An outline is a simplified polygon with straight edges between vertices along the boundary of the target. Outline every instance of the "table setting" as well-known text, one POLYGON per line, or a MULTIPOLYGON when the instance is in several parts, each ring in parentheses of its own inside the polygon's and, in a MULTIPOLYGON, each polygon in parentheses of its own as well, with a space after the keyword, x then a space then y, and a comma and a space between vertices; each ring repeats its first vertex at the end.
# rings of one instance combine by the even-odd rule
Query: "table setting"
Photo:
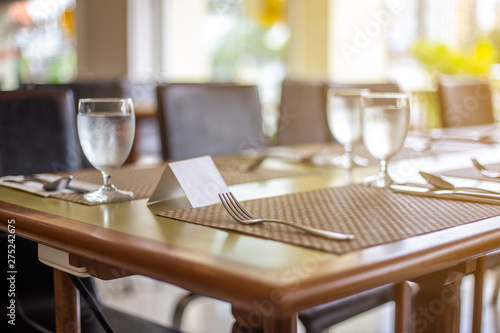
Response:
MULTIPOLYGON (((421 149, 414 143, 427 137, 409 132, 408 106, 403 94, 384 96, 362 92, 359 97, 359 119, 367 117, 358 135, 349 143, 319 143, 282 147, 269 147, 261 151, 245 152, 232 156, 210 156, 218 172, 229 188, 229 192, 213 193, 217 203, 189 208, 176 206, 175 200, 149 206, 147 202, 172 161, 150 166, 122 165, 129 152, 124 147, 112 161, 90 160, 95 168, 70 172, 0 177, 0 185, 25 191, 31 194, 16 194, 3 203, 1 210, 23 222, 20 232, 58 248, 100 260, 186 287, 196 292, 208 293, 190 279, 173 272, 171 268, 181 263, 184 271, 213 270, 216 276, 238 274, 240 268, 249 281, 255 281, 274 290, 278 284, 288 291, 281 278, 287 265, 298 265, 297 258, 309 259, 312 253, 322 253, 322 259, 317 263, 329 281, 344 283, 343 276, 355 275, 358 268, 370 276, 359 290, 400 279, 404 279, 442 268, 430 265, 406 271, 392 266, 390 256, 401 256, 401 263, 412 268, 411 251, 434 254, 435 248, 414 239, 433 239, 440 242, 439 233, 444 232, 456 238, 455 228, 465 228, 472 223, 482 226, 481 246, 476 248, 484 253, 494 248, 482 236, 496 233, 491 223, 500 213, 498 195, 477 189, 496 190, 497 178, 484 176, 469 160, 470 167, 454 170, 432 169, 440 160, 459 155, 473 158, 490 172, 500 172, 499 164, 484 158, 485 153, 472 156, 468 151, 478 152, 484 147, 490 151, 494 150, 495 143, 453 141, 433 139, 429 148, 421 149), (419 178, 407 178, 394 172, 405 163, 418 167, 419 178), (390 277, 373 279, 379 272, 371 267, 395 268, 390 277), (342 175, 352 171, 355 175, 352 182, 341 181, 342 175), (398 186, 421 189, 419 194, 404 192, 398 186), (17 214, 16 205, 26 204, 26 216, 17 214), (252 255, 239 256, 240 251, 247 246, 252 249, 252 255), (174 266, 157 264, 171 259, 176 262, 174 266), (369 99, 384 100, 382 104, 369 104, 369 99), (453 197, 442 191, 462 191, 453 197), (365 258, 364 253, 384 253, 381 257, 370 255, 365 258), (261 281, 259 272, 265 272, 266 278, 261 281), (64 241, 71 232, 71 244, 64 241), (352 158, 351 164, 345 164, 346 158, 352 158)), ((127 125, 107 124, 111 137, 100 138, 101 142, 113 141, 113 135, 125 136, 119 140, 127 146, 133 133, 127 125)), ((131 119, 126 107, 118 109, 119 117, 95 109, 97 121, 109 122, 108 116, 131 119)), ((333 294, 313 300, 318 304, 341 295, 340 289, 327 289, 333 294)), ((315 275, 305 280, 304 288, 323 279, 315 275)), ((101 147, 82 149, 87 157, 98 152, 101 147)), ((213 293, 215 297, 232 301, 233 297, 213 293)), ((83 133, 98 125, 84 126, 78 129, 83 133)), ((475 234, 470 234, 472 240, 462 244, 475 244, 475 234)), ((444 266, 456 263, 444 258, 444 266)), ((357 286, 345 292, 355 294, 357 286)), ((448 241, 451 252, 455 243, 448 241)), ((13 190, 3 189, 10 196, 13 190)))
MULTIPOLYGON (((210 208, 198 207, 182 211, 162 211, 157 215, 217 228, 239 232, 336 253, 402 238, 387 238, 362 231, 370 229, 361 217, 361 227, 354 226, 360 217, 351 215, 351 211, 360 211, 368 201, 404 201, 406 205, 418 207, 424 212, 426 207, 434 198, 460 200, 467 204, 500 204, 500 194, 469 188, 440 187, 428 181, 427 176, 438 177, 424 172, 420 173, 427 180, 421 183, 395 182, 386 170, 389 159, 396 161, 470 149, 459 145, 448 147, 446 143, 462 139, 475 145, 494 139, 496 127, 456 129, 432 131, 429 136, 411 134, 413 139, 418 138, 433 142, 425 149, 416 149, 414 140, 407 144, 409 121, 408 95, 392 93, 371 93, 366 89, 342 89, 328 92, 328 119, 332 134, 339 142, 303 144, 284 147, 269 147, 264 150, 246 150, 239 155, 211 157, 227 186, 283 178, 305 176, 323 172, 325 167, 348 171, 352 169, 379 164, 379 173, 366 178, 359 184, 350 184, 272 198, 258 199, 249 210, 259 218, 282 220, 296 226, 343 234, 332 242, 327 238, 287 226, 268 226, 269 222, 253 225, 238 224, 221 202, 210 208), (283 162, 274 167, 273 161, 283 162), (351 202, 360 204, 350 208, 351 202), (331 221, 331 225, 324 225, 325 221, 331 221)), ((169 162, 147 167, 130 165, 122 166, 130 151, 134 135, 134 114, 132 101, 128 99, 83 99, 80 104, 78 119, 78 131, 83 151, 95 168, 66 173, 7 176, 0 178, 0 184, 46 197, 50 197, 91 206, 115 202, 144 199, 151 196, 169 162), (89 138, 97 135, 97 140, 89 138), (105 127, 107 131, 97 130, 105 127)), ((375 213, 381 216, 398 205, 378 205, 375 213)), ((445 227, 440 223, 432 228, 416 231, 422 233, 445 227)), ((446 210, 446 204, 455 207, 456 202, 437 201, 446 210)), ((476 178, 492 180, 481 174, 476 167, 476 178)), ((487 206, 491 217, 496 208, 487 206)), ((406 221, 399 216, 393 220, 406 221)), ((458 171, 470 175, 471 171, 458 171)), ((475 220, 471 215, 466 221, 475 220)), ((418 220, 425 216, 413 216, 418 220)), ((450 176, 450 172, 440 174, 450 176)))

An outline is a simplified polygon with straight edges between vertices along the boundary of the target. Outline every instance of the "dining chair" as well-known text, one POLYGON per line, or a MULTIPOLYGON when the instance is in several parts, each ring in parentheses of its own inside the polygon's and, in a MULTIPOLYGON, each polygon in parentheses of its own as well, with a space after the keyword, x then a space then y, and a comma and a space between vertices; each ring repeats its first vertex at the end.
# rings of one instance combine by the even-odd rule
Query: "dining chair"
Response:
MULTIPOLYGON (((76 134, 76 113, 72 91, 67 89, 45 89, 41 90, 0 91, 0 176, 47 172, 69 171, 81 169, 80 147, 76 134)), ((16 329, 20 332, 55 332, 55 311, 53 269, 39 262, 37 243, 22 237, 15 237, 15 260, 17 273, 15 282, 16 310, 16 329)), ((114 327, 123 327, 124 324, 131 328, 128 332, 178 332, 122 312, 107 308, 103 303, 97 303, 114 327)), ((98 321, 87 318, 82 323, 82 332, 105 332, 98 321)), ((0 232, 0 246, 3 253, 7 253, 9 241, 6 232, 0 232)), ((84 278, 84 283, 88 285, 92 296, 98 298, 98 291, 93 287, 91 278, 84 278)), ((2 297, 0 315, 7 319, 7 297, 2 297)), ((6 320, 2 320, 0 331, 9 332, 12 327, 6 320)), ((3 272, 9 271, 6 259, 3 272)), ((89 308, 83 299, 81 308, 89 308)))
POLYGON ((330 88, 367 88, 375 92, 399 92, 400 88, 397 84, 388 82, 386 83, 344 83, 330 82, 326 80, 312 81, 300 81, 287 79, 282 82, 281 100, 279 108, 279 116, 276 134, 276 145, 283 145, 320 142, 330 142, 334 141, 333 137, 329 128, 327 118, 327 93, 330 88))
POLYGON ((441 79, 437 91, 443 128, 469 126, 491 124, 495 122, 490 85, 489 81, 465 81, 458 79, 454 80, 449 77, 441 79))
POLYGON ((229 83, 174 83, 157 86, 158 113, 163 159, 168 160, 185 159, 205 155, 223 155, 240 153, 246 149, 259 149, 265 147, 267 143, 263 134, 260 102, 257 87, 253 85, 241 85, 229 83))

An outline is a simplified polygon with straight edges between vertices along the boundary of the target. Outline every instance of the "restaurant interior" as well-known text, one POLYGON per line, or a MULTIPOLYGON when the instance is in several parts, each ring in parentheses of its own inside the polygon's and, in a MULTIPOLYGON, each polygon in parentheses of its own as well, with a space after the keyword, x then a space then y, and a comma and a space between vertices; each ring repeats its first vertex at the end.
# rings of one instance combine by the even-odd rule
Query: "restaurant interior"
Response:
POLYGON ((500 134, 500 0, 0 0, 0 221, 2 257, 15 253, 15 269, 5 265, 4 274, 15 277, 14 297, 2 289, 2 332, 81 332, 113 332, 283 332, 378 333, 455 332, 500 333, 500 134), (225 226, 224 221, 257 219, 239 208, 237 198, 206 192, 213 187, 232 191, 255 216, 284 220, 279 224, 225 226), (125 125, 87 123, 100 102, 131 121, 125 125), (78 295, 75 322, 65 324, 61 303, 67 289, 78 295), (96 153, 85 132, 98 137, 105 143, 96 153), (116 166, 100 166, 95 155, 109 155, 116 166), (280 290, 284 301, 269 301, 269 293, 280 290), (442 287, 456 286, 453 301, 442 287), (208 202, 193 190, 204 186, 208 202), (54 182, 65 177, 65 189, 54 182), (54 263, 62 255, 69 264, 54 263), (128 243, 131 250, 118 249, 128 243), (15 300, 15 310, 7 308, 15 300))

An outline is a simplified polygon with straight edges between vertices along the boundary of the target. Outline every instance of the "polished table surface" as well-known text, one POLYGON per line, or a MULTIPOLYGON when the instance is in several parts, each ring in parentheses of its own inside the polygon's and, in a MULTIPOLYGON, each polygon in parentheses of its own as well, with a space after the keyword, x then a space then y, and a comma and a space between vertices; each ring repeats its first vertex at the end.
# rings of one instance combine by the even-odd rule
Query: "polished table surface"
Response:
MULTIPOLYGON (((296 331, 295 314, 303 309, 388 283, 410 280, 435 272, 445 272, 449 267, 463 265, 468 274, 468 263, 500 247, 500 216, 340 255, 331 254, 227 231, 219 230, 157 216, 158 212, 176 208, 176 200, 150 206, 146 205, 147 199, 103 205, 88 206, 56 199, 39 197, 31 194, 0 186, 0 228, 6 230, 8 219, 16 219, 16 235, 66 251, 77 256, 177 285, 194 292, 229 302, 248 316, 244 321, 251 320, 252 311, 259 311, 263 316, 265 332, 296 331)), ((234 194, 242 200, 266 197, 345 184, 345 171, 334 168, 325 168, 320 172, 298 177, 235 185, 230 187, 234 194)), ((498 147, 482 147, 477 150, 389 163, 391 174, 409 179, 419 170, 432 171, 470 166, 469 157, 475 156, 486 162, 498 162, 500 158, 498 147)), ((376 166, 355 169, 352 179, 356 182, 376 171, 376 166)), ((266 162, 273 167, 280 166, 283 162, 270 160, 266 162)), ((116 270, 116 277, 122 275, 116 270)))

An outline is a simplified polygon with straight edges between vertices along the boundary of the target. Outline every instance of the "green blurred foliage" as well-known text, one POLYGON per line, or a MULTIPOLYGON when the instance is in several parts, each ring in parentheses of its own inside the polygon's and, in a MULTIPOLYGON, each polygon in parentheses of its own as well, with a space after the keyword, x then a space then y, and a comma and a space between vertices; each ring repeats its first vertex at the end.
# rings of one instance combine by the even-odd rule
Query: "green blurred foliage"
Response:
POLYGON ((479 74, 488 73, 491 65, 499 61, 500 49, 500 34, 497 35, 498 43, 489 36, 481 37, 474 43, 470 49, 464 50, 457 50, 443 43, 436 43, 425 40, 420 40, 414 43, 410 49, 412 56, 420 62, 431 75, 446 74, 479 74))

